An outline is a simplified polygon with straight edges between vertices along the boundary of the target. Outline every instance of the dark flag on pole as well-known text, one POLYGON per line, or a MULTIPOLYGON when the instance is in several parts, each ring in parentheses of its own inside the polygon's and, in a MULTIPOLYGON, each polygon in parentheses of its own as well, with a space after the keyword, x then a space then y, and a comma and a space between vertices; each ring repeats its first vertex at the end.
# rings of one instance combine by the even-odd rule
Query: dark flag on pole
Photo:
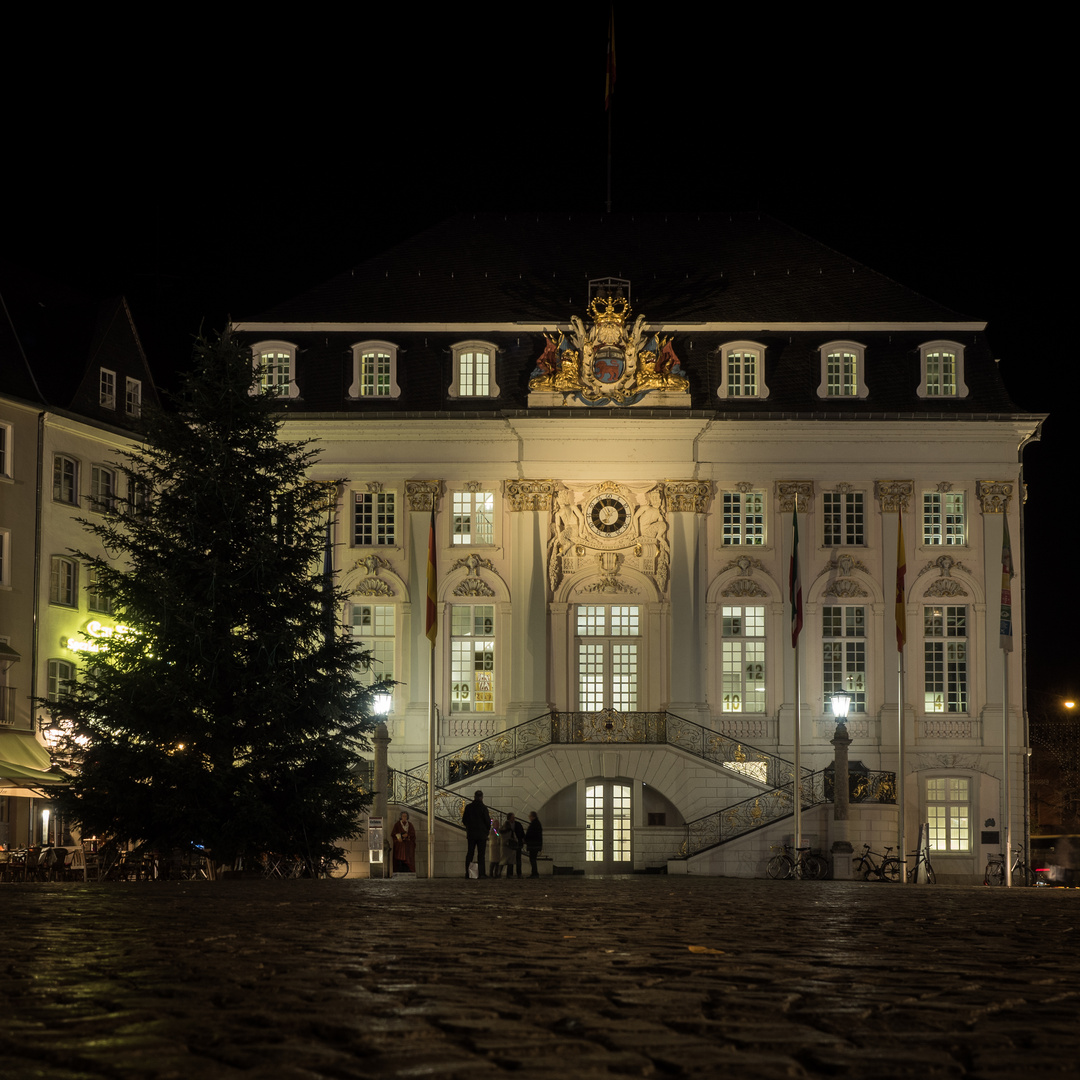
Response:
POLYGON ((616 64, 614 30, 613 3, 609 12, 609 24, 605 79, 605 110, 610 110, 616 77, 616 64))
POLYGON ((437 580, 434 509, 432 509, 429 531, 429 537, 427 571, 426 624, 426 635, 434 649, 436 642, 438 629, 436 616, 437 606, 437 580))
POLYGON ((897 649, 902 653, 906 640, 906 617, 905 594, 906 560, 903 534, 901 509, 898 504, 898 534, 895 606, 896 632, 897 649))
POLYGON ((791 635, 793 648, 797 647, 797 641, 803 625, 803 604, 798 553, 798 543, 797 506, 793 510, 793 539, 789 578, 789 595, 791 606, 791 635))
POLYGON ((1011 578, 1013 574, 1013 567, 1010 536, 1007 518, 1007 514, 1003 512, 1002 566, 1000 628, 1000 647, 1005 652, 1013 652, 1013 635, 1011 593, 1011 578))

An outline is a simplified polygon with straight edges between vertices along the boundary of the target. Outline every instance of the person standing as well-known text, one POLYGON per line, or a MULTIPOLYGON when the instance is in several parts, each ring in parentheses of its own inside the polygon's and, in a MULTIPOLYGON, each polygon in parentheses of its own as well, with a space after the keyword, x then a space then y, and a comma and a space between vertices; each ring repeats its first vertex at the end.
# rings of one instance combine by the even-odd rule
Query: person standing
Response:
POLYGON ((520 823, 516 821, 515 814, 509 813, 503 825, 502 836, 504 847, 504 858, 507 868, 507 877, 512 879, 516 865, 518 878, 522 878, 522 850, 524 843, 524 831, 520 823))
POLYGON ((530 877, 535 878, 539 877, 537 862, 537 858, 543 846, 543 835, 542 826, 535 811, 529 813, 529 825, 525 832, 524 841, 530 862, 531 870, 530 877))
POLYGON ((467 804, 462 813, 462 820, 467 833, 468 849, 465 864, 465 877, 469 878, 469 868, 475 857, 478 869, 478 878, 486 878, 486 845, 490 827, 491 817, 488 809, 483 802, 483 791, 477 790, 471 803, 467 804))
POLYGON ((415 873, 415 857, 416 837, 415 830, 411 823, 407 811, 402 811, 399 821, 395 823, 392 832, 393 850, 392 855, 394 873, 403 872, 415 873))
POLYGON ((488 843, 488 857, 489 877, 496 878, 500 876, 503 853, 503 845, 497 819, 492 817, 488 843))

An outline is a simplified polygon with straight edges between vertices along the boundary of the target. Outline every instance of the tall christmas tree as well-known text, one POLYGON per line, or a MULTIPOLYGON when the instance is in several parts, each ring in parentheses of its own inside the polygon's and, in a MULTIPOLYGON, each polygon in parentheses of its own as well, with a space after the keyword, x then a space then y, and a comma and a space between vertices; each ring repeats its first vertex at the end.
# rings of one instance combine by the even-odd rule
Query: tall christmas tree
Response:
POLYGON ((118 628, 90 668, 49 707, 63 730, 75 777, 61 808, 88 833, 149 844, 160 850, 205 845, 219 864, 269 851, 312 857, 331 853, 335 840, 354 836, 368 799, 357 780, 358 759, 372 725, 374 691, 359 680, 371 660, 336 617, 344 597, 332 581, 329 521, 335 488, 307 479, 318 450, 280 438, 280 399, 260 387, 250 353, 226 336, 196 344, 193 366, 171 412, 148 416, 144 445, 123 457, 130 498, 104 519, 83 523, 101 541, 106 557, 78 553, 93 569, 97 587, 113 602, 118 628))

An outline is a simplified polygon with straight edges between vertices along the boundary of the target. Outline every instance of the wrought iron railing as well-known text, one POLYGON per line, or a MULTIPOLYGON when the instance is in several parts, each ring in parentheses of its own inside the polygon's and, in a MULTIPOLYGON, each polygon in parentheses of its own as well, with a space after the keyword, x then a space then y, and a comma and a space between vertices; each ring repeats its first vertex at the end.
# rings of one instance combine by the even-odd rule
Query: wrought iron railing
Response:
MULTIPOLYGON (((784 785, 741 801, 687 823, 685 839, 676 857, 685 859, 792 815, 795 809, 791 781, 784 785)), ((858 802, 896 803, 895 773, 873 772, 851 776, 850 801, 858 802)), ((830 769, 804 775, 801 787, 803 809, 832 801, 834 785, 830 769)))
MULTIPOLYGON (((388 802, 393 805, 408 807, 418 813, 426 815, 428 811, 428 784, 426 779, 404 772, 391 769, 388 773, 388 802)), ((462 827, 462 814, 468 799, 461 794, 437 786, 435 793, 435 815, 438 820, 458 827, 462 827)), ((499 821, 505 820, 508 812, 500 810, 489 803, 484 803, 499 821)))
MULTIPOLYGON (((621 712, 610 709, 594 713, 573 712, 544 714, 485 739, 475 741, 438 757, 435 766, 435 781, 438 788, 451 787, 522 755, 552 744, 660 744, 676 747, 773 789, 790 782, 794 775, 794 763, 775 754, 762 750, 669 712, 621 712)), ((408 770, 410 776, 426 780, 428 773, 427 762, 408 770)), ((812 771, 804 767, 803 774, 807 778, 812 771)))

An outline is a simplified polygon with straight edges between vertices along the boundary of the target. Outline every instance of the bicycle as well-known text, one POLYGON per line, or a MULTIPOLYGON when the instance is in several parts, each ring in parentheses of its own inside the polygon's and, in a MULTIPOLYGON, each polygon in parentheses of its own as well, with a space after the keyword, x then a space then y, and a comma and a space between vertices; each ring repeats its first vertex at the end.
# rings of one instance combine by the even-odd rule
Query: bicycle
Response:
MULTIPOLYGON (((1035 872, 1024 859, 1024 845, 1019 845, 1013 848, 1014 860, 1011 867, 1012 883, 1026 886, 1033 886, 1036 882, 1035 872)), ((1005 853, 990 854, 985 868, 983 885, 991 886, 1003 885, 1005 880, 1005 853)))
POLYGON ((901 869, 899 857, 889 855, 893 847, 886 847, 884 854, 871 851, 869 844, 864 844, 863 854, 859 858, 854 865, 853 871, 856 875, 861 874, 863 880, 869 880, 873 877, 880 881, 899 882, 901 869), (880 863, 875 863, 874 858, 881 859, 880 863))
POLYGON ((812 852, 809 846, 798 848, 797 857, 792 856, 792 849, 786 844, 782 844, 783 851, 770 858, 766 868, 767 876, 773 879, 802 878, 813 880, 823 880, 829 875, 829 865, 825 858, 812 852))
POLYGON ((920 849, 912 854, 915 858, 914 864, 907 874, 907 881, 910 883, 917 883, 920 864, 925 867, 925 881, 929 884, 936 884, 936 876, 929 858, 929 852, 924 849, 920 849))
POLYGON ((263 876, 269 878, 275 877, 289 879, 304 877, 343 879, 349 874, 349 862, 342 856, 316 856, 309 858, 266 853, 261 858, 263 876))

